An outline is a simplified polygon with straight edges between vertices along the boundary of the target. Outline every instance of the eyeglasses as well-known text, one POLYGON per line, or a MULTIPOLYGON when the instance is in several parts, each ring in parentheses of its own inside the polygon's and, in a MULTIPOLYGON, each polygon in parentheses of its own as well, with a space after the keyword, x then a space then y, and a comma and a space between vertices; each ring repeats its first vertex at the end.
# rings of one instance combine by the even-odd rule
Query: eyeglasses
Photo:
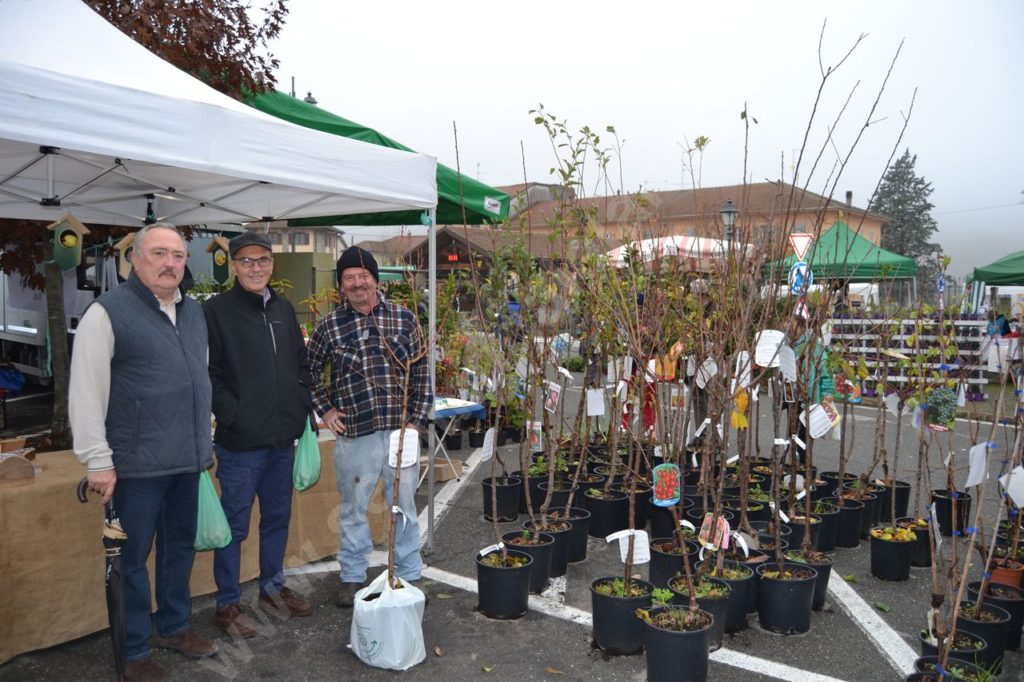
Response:
POLYGON ((235 259, 233 260, 247 270, 257 266, 264 268, 270 267, 273 262, 273 258, 267 257, 262 257, 255 259, 247 257, 235 259))

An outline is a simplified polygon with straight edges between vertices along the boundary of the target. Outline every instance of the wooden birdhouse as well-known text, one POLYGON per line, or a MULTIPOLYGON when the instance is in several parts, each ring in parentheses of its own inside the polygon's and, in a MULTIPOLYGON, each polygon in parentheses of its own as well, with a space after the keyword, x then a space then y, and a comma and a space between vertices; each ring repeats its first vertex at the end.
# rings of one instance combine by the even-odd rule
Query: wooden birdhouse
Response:
POLYGON ((229 243, 227 239, 222 236, 215 236, 211 240, 206 250, 212 255, 212 272, 214 280, 221 285, 226 283, 230 275, 228 262, 229 260, 229 243))
POLYGON ((91 232, 81 222, 70 213, 68 213, 46 227, 54 233, 53 258, 63 272, 77 267, 81 262, 83 237, 91 232))
POLYGON ((130 233, 115 244, 114 248, 118 253, 118 274, 121 279, 127 280, 132 270, 130 255, 136 233, 130 233))

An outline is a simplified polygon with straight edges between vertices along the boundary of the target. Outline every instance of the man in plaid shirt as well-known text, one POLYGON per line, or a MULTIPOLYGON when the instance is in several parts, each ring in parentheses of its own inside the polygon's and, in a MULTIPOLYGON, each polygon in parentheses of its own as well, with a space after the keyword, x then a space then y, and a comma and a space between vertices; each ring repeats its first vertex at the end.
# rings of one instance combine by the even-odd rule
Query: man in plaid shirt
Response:
MULTIPOLYGON (((432 398, 429 383, 426 347, 414 313, 384 297, 378 290, 378 266, 372 254, 354 245, 343 253, 336 266, 343 300, 339 307, 320 321, 308 342, 308 360, 314 407, 337 437, 334 456, 337 486, 341 494, 339 563, 341 586, 334 600, 339 607, 352 607, 356 591, 367 585, 368 554, 373 548, 367 517, 368 502, 378 479, 383 480, 384 500, 393 500, 394 470, 388 463, 390 433, 403 427, 424 431, 432 398), (324 386, 324 366, 330 366, 329 386, 324 386)), ((417 483, 416 469, 403 470, 400 480, 399 507, 404 518, 397 520, 395 544, 396 575, 409 583, 421 577, 422 561, 419 552, 419 531, 414 496, 417 483)))

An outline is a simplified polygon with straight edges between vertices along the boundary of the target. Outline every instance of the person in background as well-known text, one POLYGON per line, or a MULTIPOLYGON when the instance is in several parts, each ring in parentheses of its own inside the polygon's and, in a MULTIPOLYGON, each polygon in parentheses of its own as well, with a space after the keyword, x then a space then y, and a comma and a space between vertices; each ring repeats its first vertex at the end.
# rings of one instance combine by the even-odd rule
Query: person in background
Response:
MULTIPOLYGON (((390 433, 403 427, 424 431, 433 399, 429 384, 428 365, 423 335, 412 311, 387 299, 379 290, 378 266, 372 254, 354 245, 343 253, 337 263, 337 275, 343 298, 341 305, 317 324, 307 349, 314 408, 337 437, 334 455, 337 485, 341 495, 339 564, 341 584, 334 601, 341 608, 353 607, 355 593, 367 584, 368 556, 373 546, 367 516, 370 497, 379 479, 383 481, 383 499, 392 503, 396 469, 388 464, 390 433), (324 385, 324 370, 330 366, 329 381, 324 385)), ((401 473, 398 502, 401 517, 396 524, 395 551, 395 573, 402 580, 414 583, 421 578, 422 560, 419 551, 419 529, 414 497, 417 481, 415 468, 401 473)))
POLYGON ((173 225, 158 222, 138 230, 130 257, 134 269, 126 282, 100 297, 87 309, 78 326, 71 364, 69 410, 76 457, 87 467, 88 487, 113 502, 127 537, 122 556, 125 579, 127 680, 152 682, 167 679, 163 669, 152 657, 150 638, 158 647, 175 650, 192 659, 213 656, 218 647, 192 630, 190 580, 194 557, 199 473, 211 466, 211 386, 207 366, 207 328, 200 305, 180 292, 187 254, 186 241, 173 225), (156 537, 156 614, 152 618, 149 578, 146 563, 156 537))
POLYGON ((303 433, 311 408, 304 342, 292 304, 278 294, 269 283, 274 269, 271 243, 267 235, 246 231, 229 241, 230 268, 236 279, 233 288, 206 301, 203 306, 209 332, 209 370, 213 393, 213 411, 216 418, 215 447, 222 505, 233 535, 229 545, 214 552, 214 573, 217 589, 214 623, 231 636, 247 638, 257 635, 256 623, 242 610, 240 584, 241 543, 247 538, 254 499, 259 496, 259 606, 289 618, 312 615, 313 605, 284 585, 283 565, 291 513, 295 442, 303 433))
MULTIPOLYGON (((807 406, 826 401, 832 401, 835 391, 833 379, 827 368, 828 352, 819 335, 815 335, 812 341, 808 328, 810 312, 804 303, 798 303, 788 337, 795 340, 792 347, 797 359, 797 385, 801 387, 806 386, 806 395, 798 395, 795 404, 798 410, 798 415, 804 413, 807 406), (806 372, 806 383, 800 374, 806 372)), ((798 418, 797 436, 806 446, 807 440, 807 428, 798 418)), ((797 444, 797 453, 800 464, 805 463, 805 448, 797 444)))

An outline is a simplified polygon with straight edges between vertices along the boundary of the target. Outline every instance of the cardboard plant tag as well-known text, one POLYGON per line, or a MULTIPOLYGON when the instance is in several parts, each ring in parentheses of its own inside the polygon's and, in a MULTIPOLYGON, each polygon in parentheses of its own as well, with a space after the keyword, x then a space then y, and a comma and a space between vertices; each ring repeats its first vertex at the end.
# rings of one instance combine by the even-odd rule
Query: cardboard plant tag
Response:
POLYGON ((527 437, 531 452, 544 452, 543 429, 543 422, 527 421, 526 423, 527 437))
POLYGON ((547 387, 547 396, 544 405, 545 410, 551 413, 555 413, 561 393, 561 385, 555 382, 548 382, 547 387))
POLYGON ((675 385, 670 388, 670 400, 669 405, 671 409, 676 410, 684 409, 686 404, 686 397, 688 389, 685 385, 680 386, 675 385))
POLYGON ((652 471, 653 489, 653 502, 656 506, 665 507, 677 504, 680 500, 681 484, 681 473, 679 468, 676 464, 668 463, 663 463, 654 467, 652 471))
POLYGON ((698 538, 702 546, 712 551, 716 551, 720 548, 727 549, 729 542, 729 537, 730 529, 728 521, 723 516, 719 516, 716 521, 713 513, 707 512, 704 517, 701 528, 698 534, 698 538))
POLYGON ((646 531, 640 530, 627 529, 613 533, 606 537, 606 542, 610 542, 614 540, 619 540, 620 560, 625 564, 628 554, 630 537, 633 537, 633 565, 641 564, 650 562, 650 549, 648 536, 646 531))
POLYGON ((392 430, 389 437, 388 462, 389 466, 394 467, 396 466, 400 442, 401 444, 401 467, 404 468, 418 463, 420 446, 419 435, 416 429, 406 428, 403 437, 401 429, 392 430))
POLYGON ((834 407, 830 410, 826 410, 822 404, 814 404, 806 411, 801 411, 799 418, 801 423, 804 424, 810 437, 817 439, 823 437, 835 426, 839 423, 839 416, 834 407), (830 413, 832 417, 838 418, 833 423, 830 413))

